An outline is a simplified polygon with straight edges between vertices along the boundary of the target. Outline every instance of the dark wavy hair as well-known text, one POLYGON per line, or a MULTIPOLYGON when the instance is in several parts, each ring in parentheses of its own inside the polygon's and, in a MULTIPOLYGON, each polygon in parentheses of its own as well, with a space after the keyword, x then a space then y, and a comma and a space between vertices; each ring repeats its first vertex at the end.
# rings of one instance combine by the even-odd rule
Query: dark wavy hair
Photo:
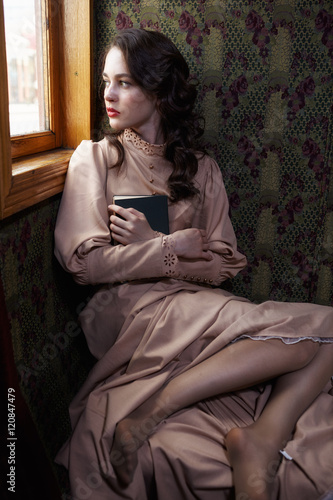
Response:
MULTIPOLYGON (((197 95, 196 84, 189 80, 189 68, 184 58, 176 47, 166 36, 159 32, 140 29, 126 29, 117 34, 107 52, 115 46, 121 50, 132 78, 147 95, 157 96, 157 107, 161 117, 161 123, 165 141, 165 158, 173 164, 173 171, 168 180, 171 201, 177 201, 194 196, 199 192, 192 181, 198 169, 197 155, 199 151, 204 152, 199 140, 203 134, 202 119, 193 111, 197 95)), ((121 166, 125 152, 118 138, 123 133, 121 132, 107 132, 106 136, 110 142, 116 146, 118 153, 118 160, 115 167, 121 166)))

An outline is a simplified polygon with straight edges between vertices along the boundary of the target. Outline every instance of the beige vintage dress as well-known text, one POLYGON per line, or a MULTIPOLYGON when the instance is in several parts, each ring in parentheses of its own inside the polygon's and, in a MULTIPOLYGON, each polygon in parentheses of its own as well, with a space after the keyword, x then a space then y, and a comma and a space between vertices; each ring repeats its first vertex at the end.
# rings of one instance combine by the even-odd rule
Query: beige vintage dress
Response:
MULTIPOLYGON (((98 361, 70 406, 73 434, 58 454, 57 461, 69 469, 73 499, 107 499, 210 500, 231 498, 232 478, 223 438, 231 427, 247 425, 258 417, 270 393, 270 385, 260 386, 211 399, 178 412, 160 423, 149 439, 139 450, 139 463, 132 484, 125 490, 118 485, 110 460, 110 453, 115 425, 168 380, 243 336, 259 339, 279 338, 290 344, 304 338, 325 342, 333 341, 333 309, 325 306, 268 302, 258 305, 216 287, 224 280, 233 276, 246 265, 246 258, 237 251, 235 236, 228 215, 228 202, 220 171, 215 161, 206 156, 201 158, 195 181, 202 194, 196 198, 169 205, 170 235, 160 235, 150 241, 111 246, 108 208, 114 194, 168 194, 167 179, 171 171, 170 165, 163 157, 163 146, 147 144, 127 129, 122 140, 126 151, 124 164, 119 171, 110 167, 115 163, 115 152, 106 139, 98 143, 83 141, 71 159, 56 227, 56 255, 63 267, 81 284, 96 284, 102 286, 79 317, 90 349, 98 361), (211 261, 178 260, 174 253, 172 232, 189 227, 205 228, 210 242, 211 261)), ((299 421, 293 438, 285 448, 293 460, 283 459, 275 484, 275 497, 283 500, 299 498, 314 500, 333 487, 333 427, 332 400, 329 384, 299 421)))

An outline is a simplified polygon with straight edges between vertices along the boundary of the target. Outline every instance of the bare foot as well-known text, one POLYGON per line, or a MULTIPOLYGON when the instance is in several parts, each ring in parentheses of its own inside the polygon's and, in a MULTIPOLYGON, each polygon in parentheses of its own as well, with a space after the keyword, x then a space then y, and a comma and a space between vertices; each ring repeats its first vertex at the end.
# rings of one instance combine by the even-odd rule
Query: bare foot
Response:
POLYGON ((119 481, 124 485, 128 485, 133 479, 138 460, 137 457, 137 451, 151 434, 159 423, 182 406, 179 404, 171 403, 167 388, 162 395, 162 390, 154 394, 125 418, 117 424, 110 456, 111 461, 119 481))
POLYGON ((236 500, 270 500, 272 491, 272 487, 280 462, 280 455, 275 442, 260 434, 250 426, 245 428, 233 428, 227 435, 226 440, 227 452, 233 471, 234 482, 236 494, 236 500))
POLYGON ((135 419, 128 417, 117 424, 110 456, 113 467, 120 483, 125 486, 129 485, 132 481, 138 461, 137 452, 147 438, 151 433, 155 427, 156 423, 153 419, 147 419, 140 423, 135 419))
POLYGON ((110 455, 110 459, 118 479, 124 486, 128 485, 132 481, 135 469, 137 465, 137 451, 140 445, 134 438, 130 430, 130 422, 123 420, 117 424, 114 436, 114 439, 110 455))

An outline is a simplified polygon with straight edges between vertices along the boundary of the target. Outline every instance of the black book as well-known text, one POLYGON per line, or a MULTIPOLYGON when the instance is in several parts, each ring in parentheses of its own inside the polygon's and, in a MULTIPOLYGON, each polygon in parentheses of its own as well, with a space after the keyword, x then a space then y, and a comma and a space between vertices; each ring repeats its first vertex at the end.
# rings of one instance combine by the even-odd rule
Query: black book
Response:
POLYGON ((169 234, 168 202, 168 197, 165 195, 117 195, 113 197, 114 204, 127 208, 133 208, 145 214, 146 218, 153 230, 165 234, 169 234))

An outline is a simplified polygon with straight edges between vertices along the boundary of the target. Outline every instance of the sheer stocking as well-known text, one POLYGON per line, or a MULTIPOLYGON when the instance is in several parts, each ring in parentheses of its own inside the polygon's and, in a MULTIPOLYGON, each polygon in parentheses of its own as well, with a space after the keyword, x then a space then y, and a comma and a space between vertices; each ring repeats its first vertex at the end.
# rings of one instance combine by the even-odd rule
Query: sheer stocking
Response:
POLYGON ((209 397, 238 390, 279 377, 267 404, 259 419, 246 429, 234 429, 228 434, 226 442, 230 461, 233 468, 236 494, 248 495, 250 500, 268 500, 271 483, 279 463, 279 451, 288 439, 298 418, 319 393, 331 375, 333 356, 333 344, 320 345, 308 339, 288 346, 276 338, 266 341, 255 341, 246 339, 234 343, 173 379, 164 387, 117 425, 112 452, 125 458, 120 465, 115 465, 115 470, 120 481, 125 485, 131 482, 137 462, 137 450, 159 422, 176 411, 209 397))

